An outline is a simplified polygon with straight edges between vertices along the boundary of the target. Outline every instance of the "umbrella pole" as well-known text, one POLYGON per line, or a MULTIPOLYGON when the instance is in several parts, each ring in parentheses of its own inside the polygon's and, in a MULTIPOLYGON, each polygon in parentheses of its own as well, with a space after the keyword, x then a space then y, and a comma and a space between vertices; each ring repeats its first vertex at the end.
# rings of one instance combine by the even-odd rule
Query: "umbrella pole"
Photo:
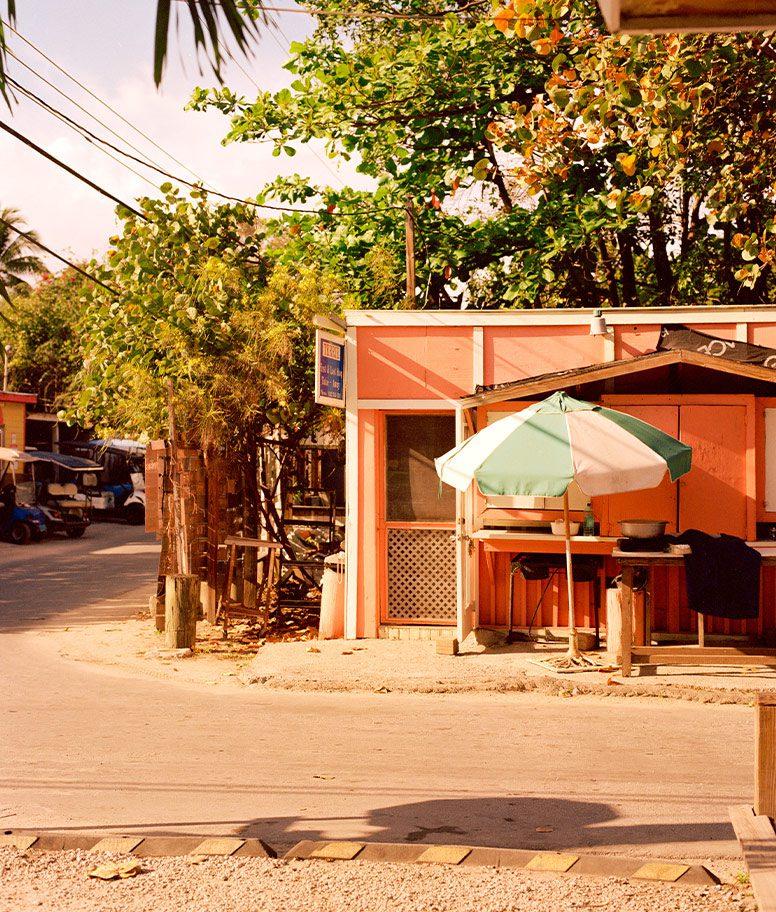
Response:
POLYGON ((573 658, 580 655, 577 643, 575 620, 574 585, 569 513, 568 490, 563 494, 563 501, 565 532, 565 548, 568 600, 569 656, 573 658))

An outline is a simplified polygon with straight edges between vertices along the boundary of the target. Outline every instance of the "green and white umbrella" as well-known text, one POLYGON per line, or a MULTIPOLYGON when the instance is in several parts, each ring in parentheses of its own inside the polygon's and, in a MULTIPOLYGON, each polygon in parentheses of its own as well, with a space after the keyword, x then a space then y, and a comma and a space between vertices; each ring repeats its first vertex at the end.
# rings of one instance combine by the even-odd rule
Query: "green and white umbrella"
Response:
POLYGON ((436 469, 442 481, 464 492, 474 480, 483 494, 498 495, 564 497, 564 508, 569 609, 570 653, 577 655, 567 489, 574 479, 586 495, 597 496, 658 487, 668 471, 672 482, 687 473, 691 466, 691 448, 649 424, 633 417, 599 405, 574 399, 559 391, 543 401, 495 422, 475 434, 435 461, 436 469))

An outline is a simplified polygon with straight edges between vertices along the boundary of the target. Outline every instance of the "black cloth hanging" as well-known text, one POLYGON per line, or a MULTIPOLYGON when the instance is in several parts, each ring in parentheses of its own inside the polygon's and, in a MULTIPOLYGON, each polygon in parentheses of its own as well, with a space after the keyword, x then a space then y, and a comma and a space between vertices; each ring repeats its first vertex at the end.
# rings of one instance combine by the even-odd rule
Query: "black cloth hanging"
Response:
POLYGON ((698 530, 688 530, 675 537, 674 542, 690 545, 691 553, 685 554, 684 559, 689 607, 700 614, 733 619, 757 618, 759 611, 760 573, 762 559, 760 553, 747 545, 743 539, 725 534, 713 536, 698 530))

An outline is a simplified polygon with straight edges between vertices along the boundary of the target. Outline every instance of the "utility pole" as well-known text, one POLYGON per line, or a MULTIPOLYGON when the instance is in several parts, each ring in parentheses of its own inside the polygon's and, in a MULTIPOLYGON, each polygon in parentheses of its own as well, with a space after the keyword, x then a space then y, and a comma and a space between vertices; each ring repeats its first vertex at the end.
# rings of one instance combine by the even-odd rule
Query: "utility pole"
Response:
POLYGON ((12 348, 9 342, 3 346, 3 357, 4 361, 3 370, 3 384, 2 388, 4 392, 7 391, 8 378, 9 358, 12 348))
POLYGON ((406 199, 405 208, 405 219, 406 239, 405 243, 406 265, 406 297, 414 306, 416 281, 415 270, 415 227, 414 208, 412 197, 408 195, 406 199))

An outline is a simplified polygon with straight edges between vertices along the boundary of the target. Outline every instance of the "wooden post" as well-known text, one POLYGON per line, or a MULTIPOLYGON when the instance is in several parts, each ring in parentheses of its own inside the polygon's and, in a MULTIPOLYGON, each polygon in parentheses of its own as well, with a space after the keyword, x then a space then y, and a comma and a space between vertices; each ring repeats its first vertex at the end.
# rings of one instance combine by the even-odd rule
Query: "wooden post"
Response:
POLYGON ((569 655, 573 657, 579 656, 579 652, 575 622, 574 582, 569 513, 568 490, 563 494, 564 526, 568 607, 569 655))
POLYGON ((621 636, 622 658, 622 676, 627 677, 631 676, 632 666, 632 658, 631 654, 633 643, 633 612, 634 600, 633 596, 634 576, 634 567, 626 565, 622 569, 621 600, 621 636))
POLYGON ((186 575, 190 569, 190 552, 185 521, 181 485, 177 433, 174 408, 174 388, 171 378, 167 382, 170 449, 170 474, 172 490, 173 507, 172 512, 172 532, 176 547, 178 573, 186 575))
POLYGON ((757 702, 755 739, 756 749, 755 790, 754 810, 756 815, 762 815, 776 819, 776 691, 767 691, 759 693, 757 702))
POLYGON ((411 196, 407 196, 405 207, 405 229, 406 233, 405 244, 406 268, 406 296, 408 300, 414 304, 415 298, 416 275, 415 272, 415 229, 414 208, 411 196))
POLYGON ((200 588, 198 576, 178 574, 166 577, 165 598, 165 634, 166 646, 171 649, 194 648, 196 639, 196 623, 200 605, 200 588))

